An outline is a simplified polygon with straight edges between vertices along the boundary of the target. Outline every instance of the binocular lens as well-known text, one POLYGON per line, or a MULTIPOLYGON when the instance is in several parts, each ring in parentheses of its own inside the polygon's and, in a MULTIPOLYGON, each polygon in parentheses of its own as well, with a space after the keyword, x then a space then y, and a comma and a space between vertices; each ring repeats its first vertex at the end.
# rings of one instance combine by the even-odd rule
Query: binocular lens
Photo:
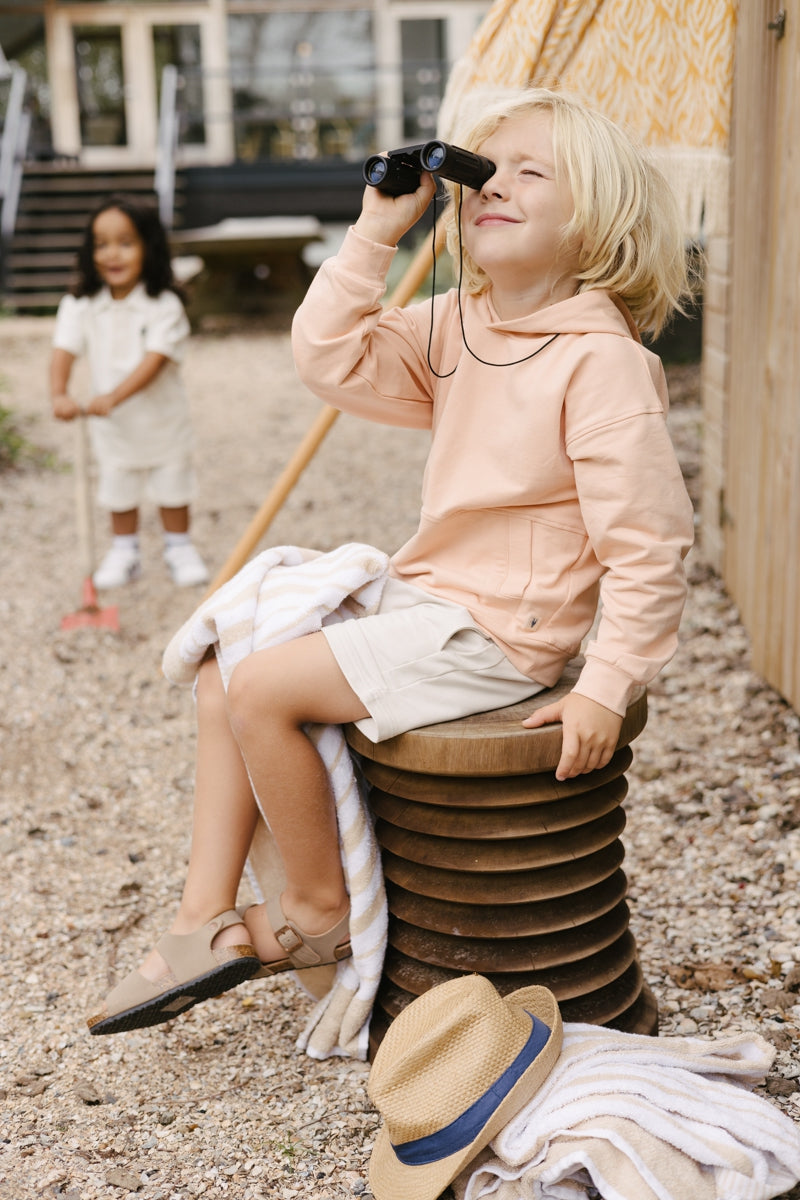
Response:
POLYGON ((425 169, 433 173, 442 166, 447 156, 446 148, 442 143, 434 142, 424 147, 422 158, 422 162, 425 169))
POLYGON ((378 185, 383 181, 387 173, 388 165, 388 161, 384 157, 376 155, 370 158, 365 165, 364 172, 367 182, 372 185, 378 185))

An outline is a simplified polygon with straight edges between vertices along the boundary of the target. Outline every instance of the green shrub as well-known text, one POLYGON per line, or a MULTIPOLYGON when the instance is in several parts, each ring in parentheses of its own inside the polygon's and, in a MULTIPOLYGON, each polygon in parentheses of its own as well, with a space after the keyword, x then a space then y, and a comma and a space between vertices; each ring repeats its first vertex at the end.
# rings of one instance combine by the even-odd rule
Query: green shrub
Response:
POLYGON ((0 472, 20 466, 25 462, 41 467, 51 467, 55 465, 54 456, 31 443, 20 430, 14 411, 0 404, 0 472))
POLYGON ((16 427, 13 411, 0 405, 0 469, 6 469, 16 464, 23 453, 27 444, 26 440, 16 427))

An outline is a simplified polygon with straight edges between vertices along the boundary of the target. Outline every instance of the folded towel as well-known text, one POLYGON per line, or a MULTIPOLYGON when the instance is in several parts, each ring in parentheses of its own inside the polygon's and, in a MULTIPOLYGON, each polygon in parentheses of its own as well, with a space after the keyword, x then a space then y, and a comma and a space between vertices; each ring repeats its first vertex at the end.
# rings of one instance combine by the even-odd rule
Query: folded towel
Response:
MULTIPOLYGON (((252 652, 320 629, 323 625, 372 613, 377 609, 386 577, 387 556, 371 546, 352 543, 326 554, 289 546, 273 548, 255 557, 234 577, 203 602, 172 639, 165 650, 162 667, 166 677, 177 684, 191 684, 209 647, 214 648, 226 688, 236 664, 252 652)), ((333 967, 300 972, 297 978, 319 999, 297 1044, 312 1057, 323 1058, 336 1054, 367 1058, 368 1024, 381 973, 386 944, 387 908, 379 851, 366 803, 340 726, 309 726, 308 731, 329 773, 336 806, 343 869, 351 903, 350 926, 353 957, 333 967)), ((282 867, 267 824, 259 822, 249 862, 256 894, 263 899, 280 892, 284 883, 282 867)))
POLYGON ((765 1077, 775 1052, 763 1038, 745 1034, 717 1039, 639 1036, 584 1024, 566 1023, 561 1055, 551 1075, 532 1101, 511 1120, 483 1154, 455 1181, 456 1200, 588 1200, 599 1195, 605 1200, 767 1200, 788 1190, 800 1179, 800 1129, 772 1103, 748 1089, 765 1077))

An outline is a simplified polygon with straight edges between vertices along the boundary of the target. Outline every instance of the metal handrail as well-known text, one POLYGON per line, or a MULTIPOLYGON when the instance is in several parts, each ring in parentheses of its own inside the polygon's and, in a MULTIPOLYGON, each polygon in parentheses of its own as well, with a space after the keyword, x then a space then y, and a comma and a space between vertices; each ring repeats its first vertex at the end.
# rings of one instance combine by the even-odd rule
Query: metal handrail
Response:
POLYGON ((158 198, 159 215, 164 226, 168 231, 172 229, 174 218, 175 179, 178 138, 178 120, 177 105, 178 75, 177 66, 168 63, 162 70, 159 109, 159 123, 157 149, 157 162, 154 181, 154 188, 158 198))
POLYGON ((30 113, 25 109, 25 98, 27 82, 27 72, 15 62, 10 67, 10 87, 0 146, 0 238, 4 244, 13 236, 21 187, 23 162, 27 148, 31 121, 30 113))

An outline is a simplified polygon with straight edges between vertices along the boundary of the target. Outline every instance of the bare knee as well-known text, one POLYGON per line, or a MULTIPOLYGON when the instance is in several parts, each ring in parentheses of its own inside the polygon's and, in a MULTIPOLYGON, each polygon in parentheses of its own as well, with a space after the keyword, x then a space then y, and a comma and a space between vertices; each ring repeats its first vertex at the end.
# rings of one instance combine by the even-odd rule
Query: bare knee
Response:
POLYGON ((267 722, 277 731, 286 734, 293 730, 301 730, 308 723, 341 723, 367 716, 366 708, 347 682, 321 633, 313 633, 251 654, 234 669, 227 692, 229 722, 238 740, 251 728, 263 731, 267 722))
POLYGON ((247 657, 235 667, 228 685, 227 696, 227 708, 228 720, 237 738, 246 735, 256 724, 262 728, 265 722, 280 715, 279 691, 271 681, 272 674, 268 668, 268 652, 262 651, 247 657))
POLYGON ((199 720, 209 719, 213 721, 220 720, 227 720, 225 689, 217 662, 215 658, 205 659, 198 670, 196 696, 199 720))

